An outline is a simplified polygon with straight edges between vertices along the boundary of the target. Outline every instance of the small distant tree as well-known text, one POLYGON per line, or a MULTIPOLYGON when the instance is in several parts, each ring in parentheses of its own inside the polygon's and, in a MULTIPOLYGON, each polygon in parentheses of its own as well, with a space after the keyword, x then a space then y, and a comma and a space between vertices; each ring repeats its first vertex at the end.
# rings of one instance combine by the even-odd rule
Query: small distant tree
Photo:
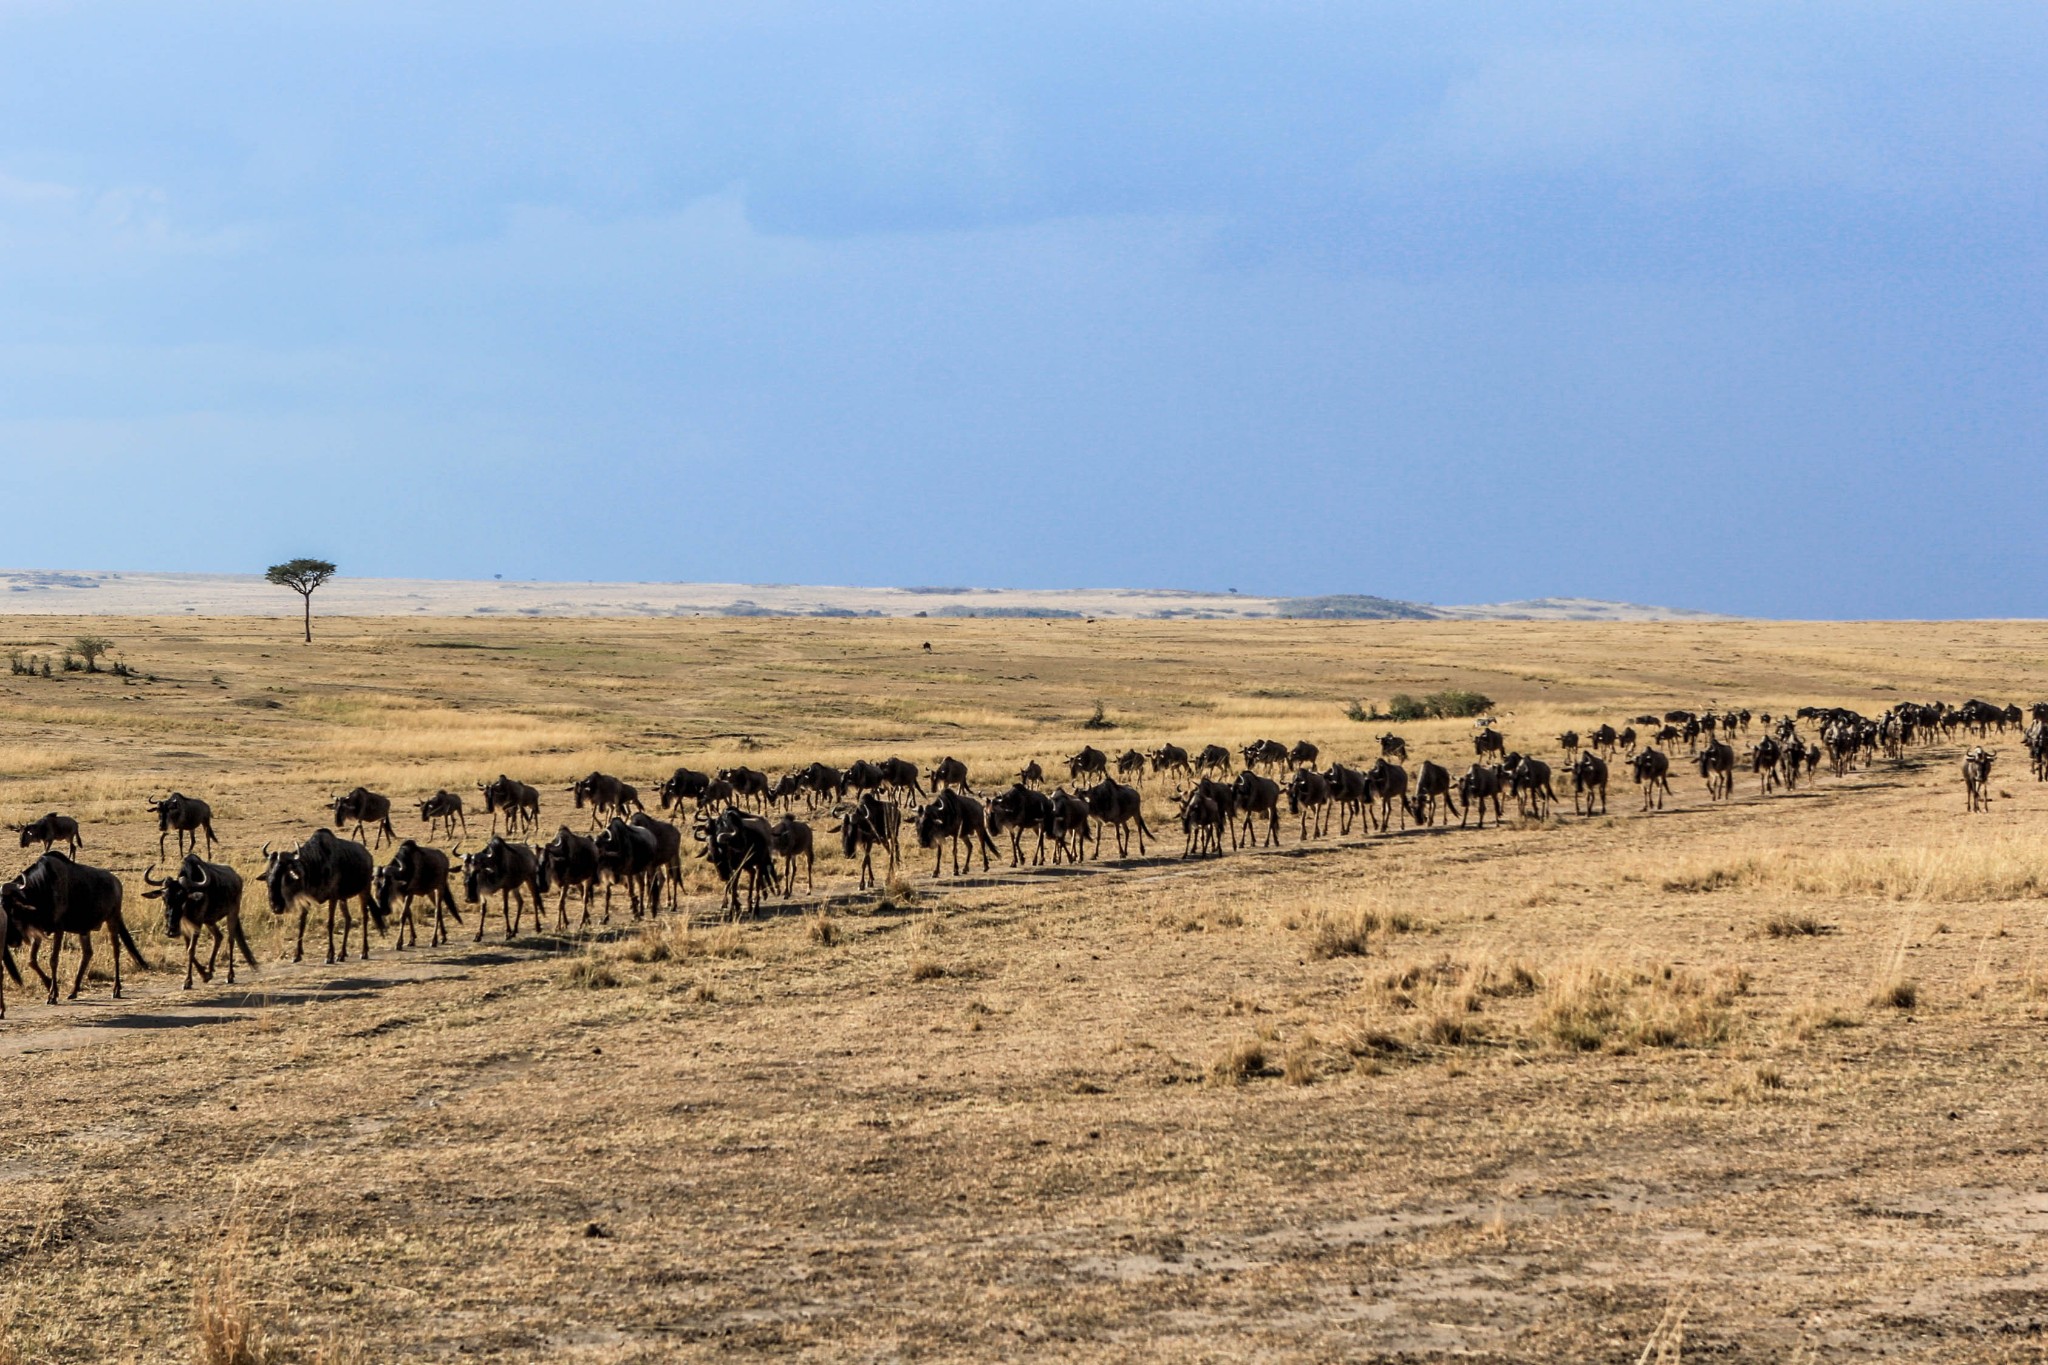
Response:
POLYGON ((338 569, 334 563, 318 559, 300 558, 269 567, 265 575, 267 582, 289 588, 301 595, 304 602, 304 641, 310 644, 310 602, 312 593, 331 579, 338 569))
POLYGON ((114 648, 114 642, 107 637, 89 634, 76 637, 72 643, 73 652, 83 658, 86 672, 95 673, 99 672, 98 660, 114 648))

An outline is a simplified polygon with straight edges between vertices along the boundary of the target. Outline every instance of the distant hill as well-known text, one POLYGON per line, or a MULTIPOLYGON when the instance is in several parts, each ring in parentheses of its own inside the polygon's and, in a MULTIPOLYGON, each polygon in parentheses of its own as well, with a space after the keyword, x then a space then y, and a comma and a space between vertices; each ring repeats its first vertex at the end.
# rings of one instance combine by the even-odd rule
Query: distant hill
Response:
MULTIPOLYGON (((315 611, 330 616, 415 616, 656 617, 701 615, 739 617, 915 617, 1403 620, 1500 619, 1597 620, 1716 619, 1709 613, 1580 598, 1545 598, 1485 605, 1437 606, 1363 594, 1290 597, 1124 588, 1039 590, 956 587, 868 587, 767 584, 563 582, 352 578, 343 574, 315 595, 315 611)), ((0 614, 34 614, 291 616, 298 612, 298 599, 255 575, 16 570, 0 572, 0 614)))

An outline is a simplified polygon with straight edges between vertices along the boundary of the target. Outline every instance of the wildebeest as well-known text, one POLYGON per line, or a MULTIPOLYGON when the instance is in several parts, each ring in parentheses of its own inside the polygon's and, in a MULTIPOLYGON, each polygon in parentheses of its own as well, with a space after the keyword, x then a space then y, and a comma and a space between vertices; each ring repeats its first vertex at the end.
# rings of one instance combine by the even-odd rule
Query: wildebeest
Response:
POLYGON ((1307 740, 1300 740, 1287 753, 1288 762, 1295 766, 1313 766, 1318 760, 1320 751, 1318 746, 1307 740))
POLYGON ((1244 839, 1256 847, 1258 843, 1256 824, 1259 816, 1265 817, 1268 846, 1277 846, 1280 834, 1279 811, 1281 788, 1277 782, 1248 767, 1237 774, 1234 784, 1237 813, 1241 819, 1244 839))
POLYGON ((680 897, 683 872, 681 849, 683 833, 677 826, 640 811, 631 818, 631 824, 652 834, 656 842, 656 865, 663 875, 649 879, 653 895, 650 913, 659 913, 661 894, 664 877, 669 885, 671 905, 680 897))
POLYGON ((67 999, 78 997, 93 957, 90 935, 104 926, 108 931, 113 959, 113 996, 121 996, 121 953, 124 947, 137 968, 149 968, 126 927, 121 911, 123 888, 117 875, 104 869, 76 863, 63 853, 51 850, 42 854, 14 880, 0 887, 0 911, 5 913, 4 943, 28 942, 30 966, 48 986, 47 1003, 57 1004, 62 940, 67 932, 79 937, 81 960, 67 999), (46 975, 36 959, 42 940, 51 944, 50 968, 46 975))
POLYGON ((1053 862, 1057 865, 1063 858, 1078 864, 1086 859, 1091 826, 1087 802, 1062 787, 1049 794, 1044 833, 1053 841, 1053 862))
POLYGON ((865 758, 856 761, 847 768, 844 775, 848 787, 851 791, 863 793, 877 790, 885 784, 881 766, 865 758))
POLYGON ((701 809, 701 800, 711 779, 708 774, 684 767, 678 767, 670 776, 657 785, 658 806, 664 810, 680 806, 684 799, 699 799, 701 809))
POLYGON ((1291 775, 1286 789, 1289 812, 1297 815, 1300 822, 1300 837, 1305 840, 1311 837, 1321 837, 1326 834, 1328 813, 1332 793, 1328 779, 1312 768, 1298 768, 1291 775))
POLYGON ((844 797, 847 787, 845 776, 840 770, 818 761, 814 761, 801 771, 800 776, 803 786, 811 795, 813 807, 818 801, 836 801, 844 797))
POLYGON ((353 822, 354 827, 349 836, 361 842, 365 825, 376 825, 375 846, 381 846, 387 837, 396 842, 397 836, 389 821, 390 797, 359 786, 331 800, 335 827, 340 831, 353 822))
POLYGON ((793 896, 797 858, 803 859, 807 891, 813 890, 814 844, 811 826, 791 815, 787 815, 770 827, 771 850, 782 860, 783 887, 785 898, 793 896))
POLYGON ((1759 777, 1760 795, 1767 795, 1779 782, 1779 768, 1783 755, 1782 746, 1771 736, 1765 735, 1751 748, 1752 771, 1759 777))
POLYGON ((1035 786, 1044 782, 1045 778, 1042 767, 1038 761, 1034 759, 1028 763, 1019 771, 1018 778, 1019 783, 1028 786, 1035 786))
POLYGON ((961 852, 964 846, 967 856, 967 870, 971 871, 975 850, 980 849, 984 872, 989 868, 988 854, 998 851, 988 835, 984 808, 979 801, 963 792, 949 789, 937 794, 917 811, 915 827, 919 847, 935 850, 934 878, 942 874, 947 846, 953 850, 953 875, 961 875, 961 852))
POLYGON ((1367 778, 1364 772, 1341 763, 1334 763, 1322 774, 1329 789, 1331 803, 1338 809, 1340 821, 1340 836, 1348 835, 1353 822, 1362 816, 1368 790, 1367 778))
POLYGON ((1145 839, 1150 832, 1143 819, 1141 795, 1136 788, 1105 778, 1101 782, 1078 793, 1086 802, 1089 814, 1096 822, 1096 843, 1099 856, 1101 833, 1105 827, 1114 826, 1120 858, 1129 856, 1130 825, 1136 824, 1139 853, 1141 857, 1145 854, 1145 839))
POLYGON ((148 807, 159 819, 159 858, 167 857, 164 847, 166 837, 175 833, 180 854, 188 851, 187 842, 189 838, 191 851, 196 851, 200 832, 205 835, 209 855, 216 840, 211 824, 212 812, 208 802, 175 791, 164 798, 149 802, 148 807))
POLYGON ((1381 756, 1390 759, 1397 759, 1405 763, 1408 758, 1408 750, 1405 738, 1390 732, 1377 737, 1381 756))
POLYGON ((935 792, 946 787, 956 787, 971 792, 968 770, 964 762, 953 757, 947 756, 938 760, 926 776, 931 789, 935 792))
POLYGON ((143 879, 150 889, 142 893, 144 899, 160 899, 165 912, 165 936, 185 941, 187 968, 183 989, 192 990, 195 974, 210 983, 225 939, 227 947, 227 983, 235 984, 235 956, 238 949, 252 971, 257 967, 240 919, 245 881, 234 868, 201 860, 196 854, 188 854, 175 871, 161 880, 153 876, 154 864, 144 870, 143 879), (213 935, 208 962, 202 966, 197 961, 197 946, 202 928, 213 935))
POLYGON ((1187 750, 1175 744, 1166 743, 1150 753, 1149 758, 1152 771, 1156 774, 1172 774, 1179 776, 1192 777, 1193 767, 1187 750))
POLYGON ((352 924, 346 902, 357 899, 363 914, 362 957, 367 960, 369 930, 373 917, 381 934, 386 929, 382 911, 371 899, 375 866, 370 850, 359 843, 337 837, 331 829, 320 828, 296 849, 274 852, 265 844, 266 868, 260 879, 266 884, 271 911, 280 916, 286 914, 295 900, 301 904, 293 960, 303 960, 303 937, 312 903, 326 906, 328 925, 328 963, 335 962, 334 929, 337 911, 342 923, 341 959, 346 961, 352 924))
POLYGON ((730 806, 736 803, 737 795, 731 782, 722 777, 711 777, 696 797, 696 811, 700 813, 714 806, 730 806))
POLYGON ((1289 752, 1288 747, 1279 741, 1268 739, 1258 739, 1244 746, 1240 751, 1244 766, 1248 770, 1257 771, 1270 767, 1279 767, 1287 763, 1289 752))
POLYGON ((1578 754, 1571 768, 1575 813, 1594 814, 1593 805, 1596 795, 1599 803, 1599 813, 1605 814, 1609 773, 1608 763, 1595 752, 1588 750, 1578 754))
POLYGON ((1405 829, 1408 818, 1408 803, 1409 778, 1405 767, 1382 755, 1365 774, 1368 799, 1377 807, 1377 828, 1383 832, 1389 828, 1394 808, 1399 807, 1405 829))
POLYGON ((1472 737, 1476 757, 1484 759, 1487 755, 1504 756, 1506 751, 1504 735, 1497 730, 1490 728, 1482 728, 1472 737))
POLYGON ((919 773, 914 762, 898 757, 890 757, 875 765, 880 774, 881 784, 901 793, 906 791, 922 799, 926 793, 919 781, 919 773))
POLYGON ((547 889, 538 854, 530 845, 495 836, 480 850, 463 858, 464 902, 478 906, 478 943, 484 940, 488 921, 486 897, 495 894, 500 897, 502 918, 508 940, 515 936, 523 919, 527 895, 532 897, 536 933, 543 928, 544 893, 547 889))
POLYGON ((1638 739, 1637 732, 1633 726, 1629 726, 1622 729, 1618 737, 1620 748, 1625 755, 1633 755, 1637 747, 1638 739))
POLYGON ((1966 755, 1962 764, 1962 775, 1966 790, 1966 810, 1970 812, 1989 811, 1991 804, 1990 778, 1996 754, 1976 745, 1966 755))
POLYGON ((1019 782, 1007 790, 991 796, 986 809, 989 834, 999 839, 1007 832, 1012 846, 1012 867, 1023 866, 1024 860, 1021 849, 1022 840, 1027 830, 1036 834, 1036 842, 1031 862, 1038 866, 1045 861, 1045 824, 1052 803, 1045 794, 1019 782))
POLYGON ((1643 791, 1643 810, 1654 809, 1662 810, 1664 796, 1669 794, 1669 759, 1665 753, 1655 748, 1639 750, 1630 760, 1633 779, 1643 791))
POLYGON ((653 829, 627 821, 615 815, 594 837, 600 868, 605 878, 606 916, 608 921, 612 887, 622 885, 628 890, 630 912, 637 919, 651 907, 658 913, 660 879, 663 875, 661 840, 653 829))
MULTIPOLYGON (((600 824, 609 818, 626 814, 629 810, 644 809, 636 788, 617 777, 594 771, 569 786, 575 807, 582 810, 586 805, 591 808, 593 825, 600 824)), ((765 774, 761 785, 765 791, 765 774)))
POLYGON ((1610 757, 1616 749, 1619 737, 1615 728, 1612 724, 1602 723, 1587 736, 1587 748, 1610 757))
POLYGON ((1695 762, 1706 784, 1710 800, 1716 801, 1733 797, 1735 754, 1732 747, 1718 738, 1708 742, 1696 757, 1695 762))
POLYGON ((450 886, 451 860, 447 853, 409 838, 399 843, 388 863, 377 869, 373 879, 373 895, 387 922, 396 913, 398 920, 395 942, 398 949, 417 942, 417 928, 412 911, 413 899, 425 896, 434 909, 434 924, 429 946, 437 946, 449 940, 445 921, 451 916, 460 924, 461 916, 450 886))
POLYGON ((595 841, 562 825, 553 839, 538 851, 543 876, 548 886, 558 893, 558 928, 567 929, 566 902, 572 889, 581 891, 582 911, 579 929, 589 926, 591 901, 600 879, 601 866, 595 841))
POLYGON ((1105 753, 1091 746, 1085 746, 1077 753, 1064 759, 1069 771, 1070 780, 1077 781, 1084 776, 1103 776, 1107 774, 1108 758, 1105 753))
POLYGON ((467 834, 466 816, 461 795, 442 789, 429 798, 419 803, 420 815, 431 837, 438 826, 448 837, 454 838, 458 822, 463 834, 467 834))
POLYGON ((1142 783, 1147 767, 1146 755, 1133 747, 1127 750, 1116 759, 1116 770, 1118 778, 1128 778, 1135 783, 1142 783))
POLYGON ((1175 791, 1174 798, 1184 833, 1184 859, 1206 851, 1220 856, 1222 852, 1222 833, 1230 818, 1218 797, 1218 792, 1229 789, 1205 779, 1203 783, 1188 791, 1175 791))
POLYGON ((1493 805, 1497 825, 1502 819, 1502 792, 1505 785, 1505 774, 1500 766, 1475 763, 1458 780, 1458 794, 1463 809, 1460 814, 1460 826, 1466 825, 1466 818, 1477 806, 1478 828, 1483 829, 1486 805, 1490 801, 1493 805))
POLYGON ((1233 758, 1229 750, 1221 745, 1211 744, 1204 747, 1194 761, 1194 769, 1200 773, 1215 771, 1227 776, 1233 771, 1233 758))
POLYGON ((1558 743, 1568 759, 1579 751, 1581 742, 1580 736, 1576 730, 1568 730, 1558 735, 1558 743))
POLYGON ((538 790, 532 786, 512 779, 502 773, 489 784, 479 783, 479 790, 484 798, 486 813, 491 815, 493 832, 497 830, 500 815, 504 816, 506 832, 513 833, 536 826, 539 818, 540 803, 538 790))
POLYGON ((739 804, 758 806, 764 804, 769 788, 769 778, 765 772, 742 765, 719 769, 717 778, 729 784, 739 804))
POLYGON ((869 792, 854 804, 841 810, 836 832, 840 833, 843 853, 850 860, 859 857, 859 889, 864 890, 878 882, 872 867, 872 855, 877 846, 883 851, 893 873, 901 812, 898 805, 869 792))
POLYGON ((1415 794, 1410 810, 1417 823, 1426 826, 1435 825, 1438 802, 1442 803, 1448 817, 1460 813, 1452 792, 1452 781, 1448 770, 1432 761, 1424 759, 1417 769, 1414 790, 1415 794))
POLYGON ((1545 761, 1516 753, 1509 755, 1502 765, 1502 771, 1506 774, 1520 813, 1540 819, 1545 815, 1548 806, 1556 800, 1551 778, 1551 768, 1545 761))
POLYGON ((73 858, 81 845, 78 822, 73 818, 53 811, 36 820, 19 826, 20 848, 27 849, 33 843, 41 843, 48 852, 57 842, 65 842, 73 858))
POLYGON ((765 794, 768 807, 787 809, 793 805, 797 796, 805 791, 802 774, 798 772, 788 772, 772 779, 765 794))
POLYGON ((741 882, 747 882, 746 907, 749 914, 757 910, 764 888, 771 894, 778 889, 771 827, 765 819, 728 806, 714 818, 701 824, 697 833, 704 843, 703 857, 711 863, 724 888, 723 908, 736 917, 741 911, 741 882))

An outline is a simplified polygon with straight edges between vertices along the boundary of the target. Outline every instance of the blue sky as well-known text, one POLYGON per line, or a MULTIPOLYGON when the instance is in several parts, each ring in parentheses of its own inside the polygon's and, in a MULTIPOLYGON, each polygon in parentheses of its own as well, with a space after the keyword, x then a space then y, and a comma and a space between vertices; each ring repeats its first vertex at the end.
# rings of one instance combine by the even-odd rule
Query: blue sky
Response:
POLYGON ((8 564, 241 571, 304 552, 361 574, 1359 591, 1444 602, 1572 593, 1784 616, 2048 615, 2048 274, 2048 10, 2036 4, 1053 4, 805 5, 108 3, 0 0, 0 433, 11 503, 8 564))

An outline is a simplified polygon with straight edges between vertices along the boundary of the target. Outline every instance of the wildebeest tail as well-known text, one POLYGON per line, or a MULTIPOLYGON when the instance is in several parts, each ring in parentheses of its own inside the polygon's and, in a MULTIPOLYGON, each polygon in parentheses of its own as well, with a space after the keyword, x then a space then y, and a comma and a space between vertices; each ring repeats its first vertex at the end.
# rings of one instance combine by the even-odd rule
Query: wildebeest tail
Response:
POLYGON ((235 948, 239 949, 247 966, 253 970, 258 967, 238 914, 229 919, 229 931, 233 941, 231 951, 235 948))
POLYGON ((125 923, 124 919, 117 909, 110 917, 109 922, 120 945, 126 949, 131 959, 139 969, 149 970, 151 965, 140 952, 125 923))
POLYGON ((17 963, 10 946, 0 946, 0 965, 4 965, 7 974, 18 986, 24 983, 17 963))

